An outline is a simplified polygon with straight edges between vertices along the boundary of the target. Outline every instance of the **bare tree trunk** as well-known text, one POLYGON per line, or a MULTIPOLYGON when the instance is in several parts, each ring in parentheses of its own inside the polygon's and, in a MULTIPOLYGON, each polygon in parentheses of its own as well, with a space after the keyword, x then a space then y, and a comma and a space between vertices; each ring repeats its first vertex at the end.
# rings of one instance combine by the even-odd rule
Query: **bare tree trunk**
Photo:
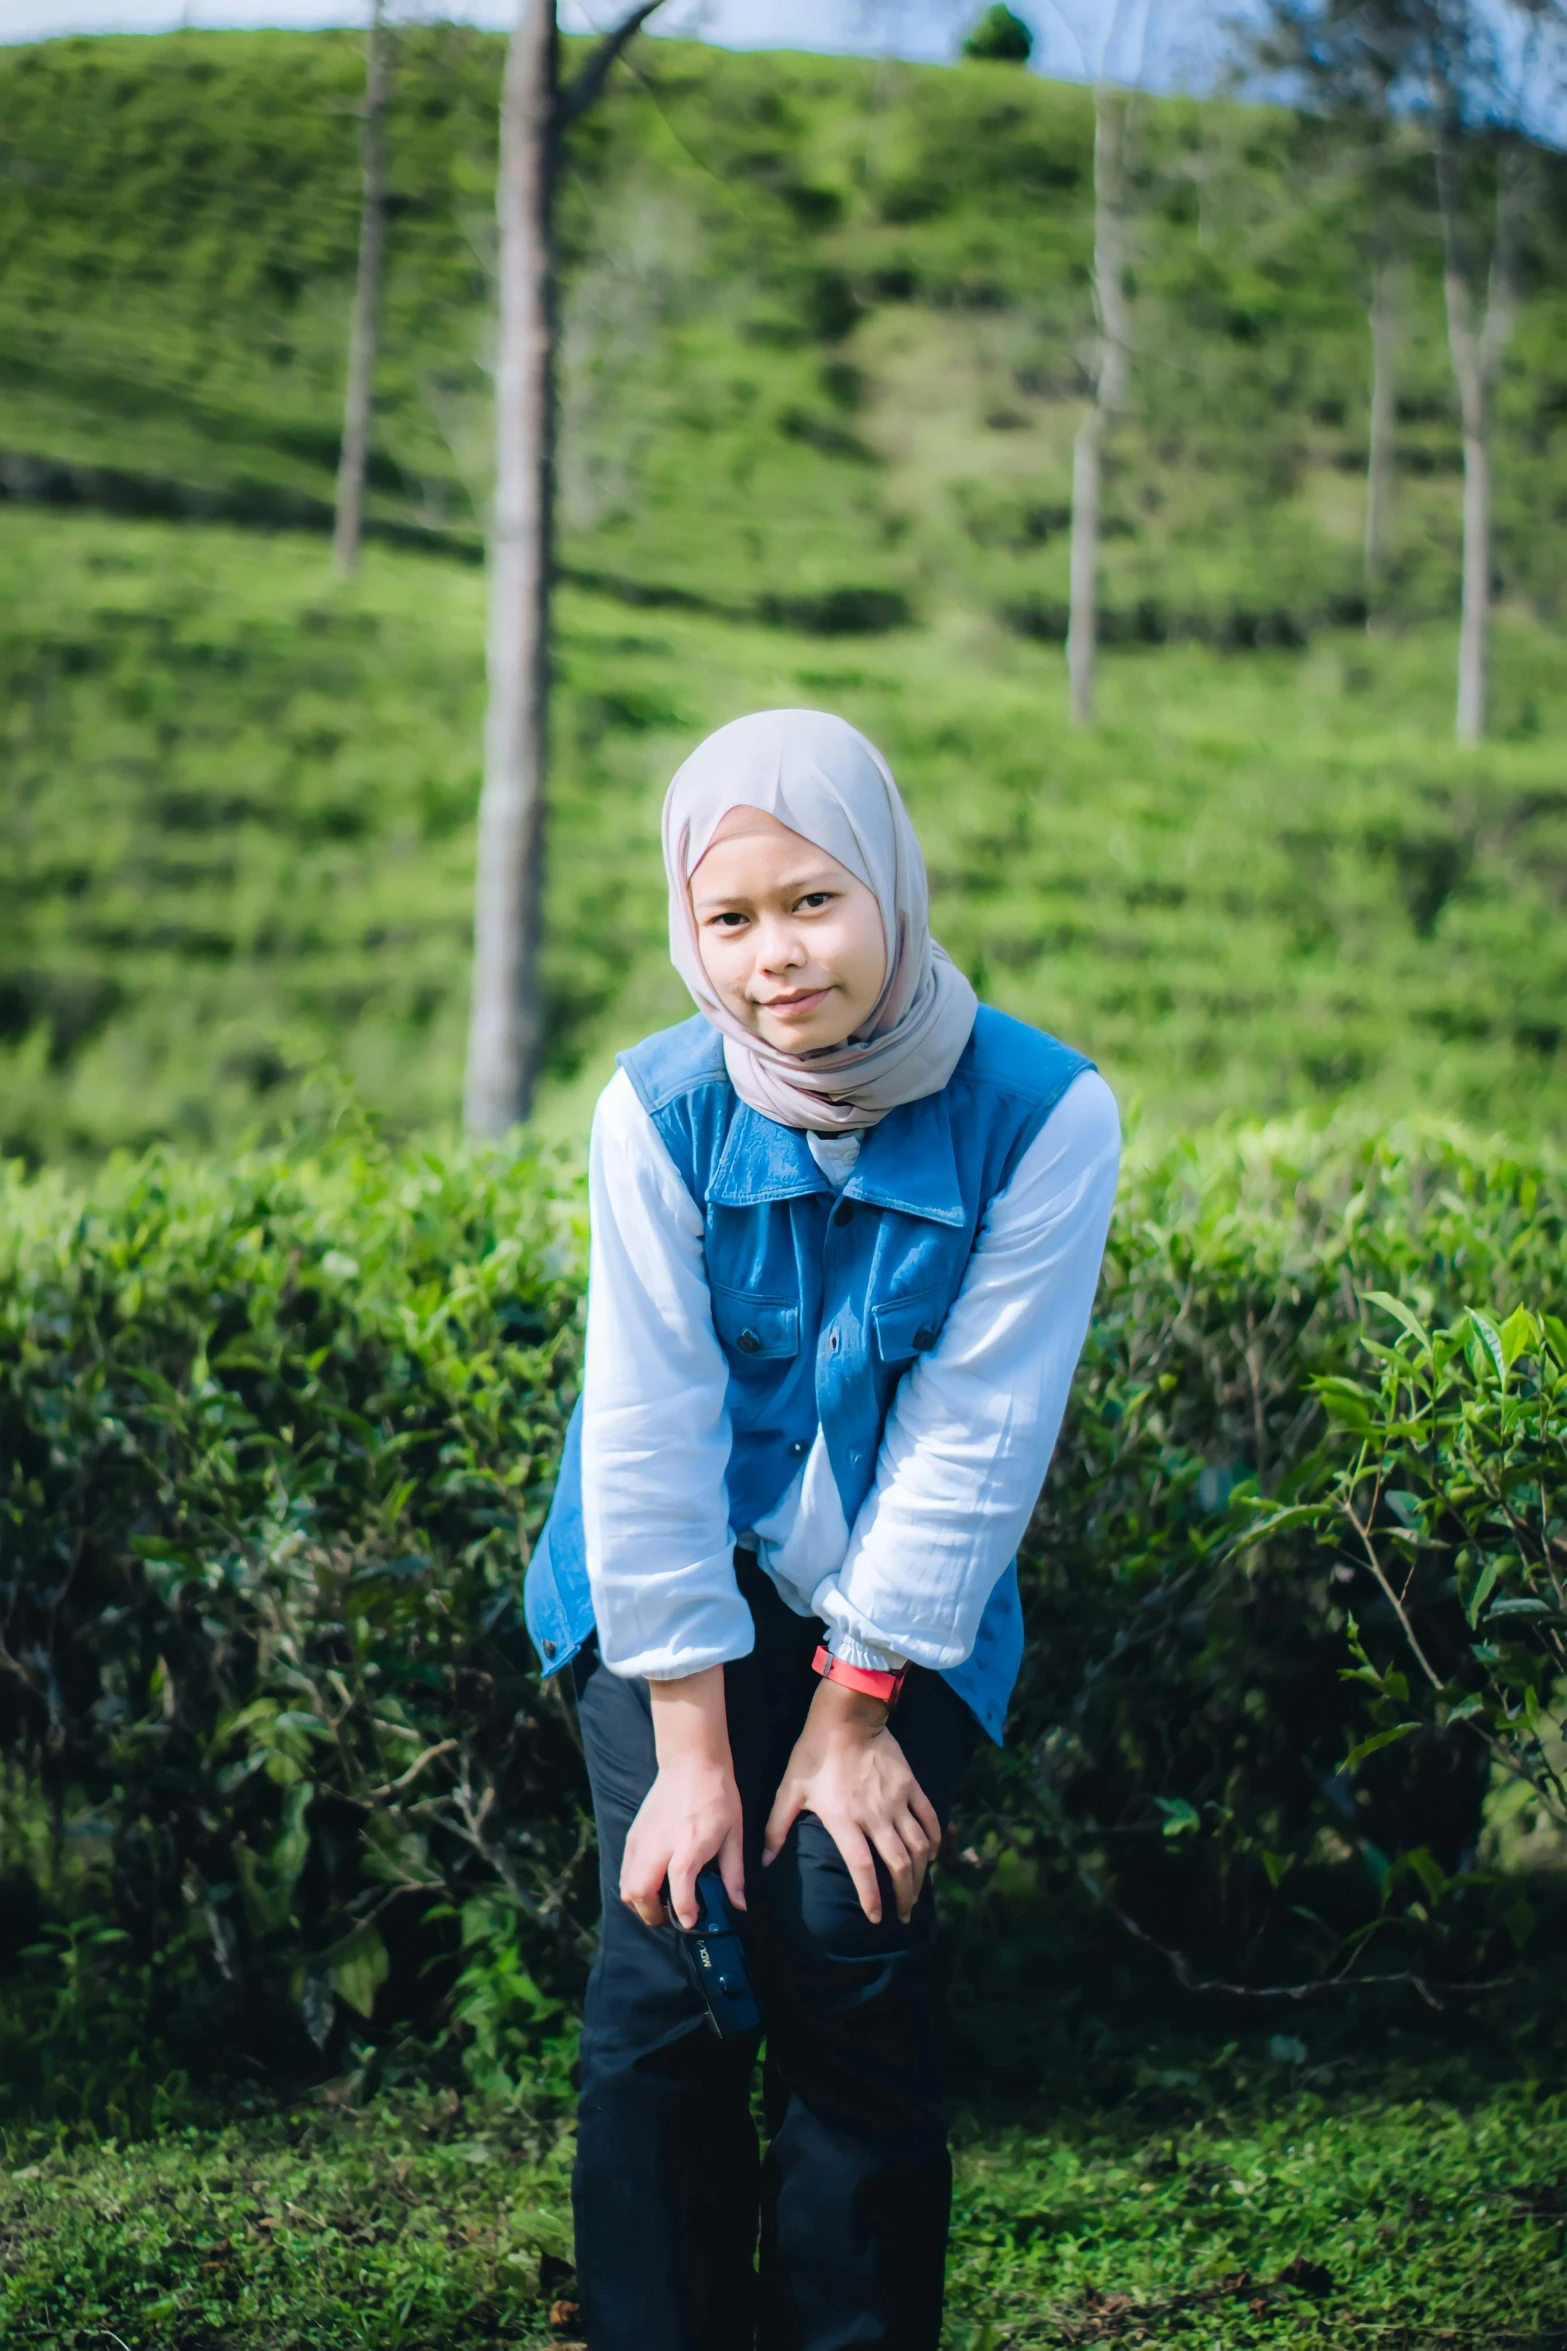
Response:
POLYGON ((1075 440, 1073 454, 1069 598, 1067 649, 1070 719, 1074 725, 1092 725, 1095 714, 1095 677, 1097 650, 1097 601, 1104 409, 1097 395, 1083 414, 1075 440))
POLYGON ((1396 443, 1396 370, 1402 307, 1402 268, 1383 242, 1379 242, 1373 254, 1369 311, 1372 368, 1364 544, 1364 573, 1368 594, 1368 627, 1374 615, 1370 609, 1378 589, 1384 584, 1389 566, 1396 443))
POLYGON ((1094 294, 1097 330, 1092 403, 1079 428, 1074 449, 1068 640, 1069 715, 1074 725, 1090 725, 1094 719, 1097 642, 1097 608, 1103 457, 1110 424, 1125 399, 1129 342, 1129 308, 1126 294, 1123 208, 1127 103, 1121 94, 1100 81, 1095 90, 1094 192, 1095 196, 1094 294))
POLYGON ((1464 478, 1461 612, 1455 729, 1458 742, 1472 744, 1483 740, 1487 723, 1491 550, 1491 474, 1489 401, 1484 386, 1476 380, 1463 396, 1464 423, 1463 432, 1464 478))
POLYGON ((497 1138, 529 1113, 542 1034, 537 976, 547 738, 554 405, 552 206, 557 118, 558 44, 554 0, 520 0, 503 78, 497 191, 499 309, 495 396, 495 484, 490 546, 490 596, 484 777, 479 811, 473 988, 465 1102, 468 1130, 497 1138))
POLYGON ((494 383, 495 473, 489 555, 488 697, 478 830, 474 959, 465 1095, 465 1125, 475 1135, 496 1139, 529 1116, 543 1039, 537 971, 541 929, 550 670, 550 614, 553 563, 556 315, 552 206, 563 129, 596 102, 619 55, 662 1, 640 0, 598 44, 570 87, 561 90, 555 0, 518 0, 502 90, 497 186, 498 328, 494 383))
POLYGON ((352 320, 343 430, 337 488, 333 550, 336 572, 346 580, 357 571, 362 536, 365 480, 371 422, 385 236, 386 186, 384 119, 391 78, 392 53, 381 0, 373 0, 367 39, 365 98, 362 122, 362 197, 358 267, 352 320))
POLYGON ((1483 312, 1479 308, 1465 263, 1465 239, 1456 154, 1451 130, 1441 127, 1435 145, 1436 178, 1444 246, 1444 293, 1450 357, 1460 402, 1464 455, 1462 590, 1455 728, 1457 740, 1470 745, 1483 739, 1487 722, 1491 572, 1491 438, 1495 385, 1516 314, 1515 243, 1516 217, 1523 191, 1523 169, 1498 156, 1492 239, 1483 312))

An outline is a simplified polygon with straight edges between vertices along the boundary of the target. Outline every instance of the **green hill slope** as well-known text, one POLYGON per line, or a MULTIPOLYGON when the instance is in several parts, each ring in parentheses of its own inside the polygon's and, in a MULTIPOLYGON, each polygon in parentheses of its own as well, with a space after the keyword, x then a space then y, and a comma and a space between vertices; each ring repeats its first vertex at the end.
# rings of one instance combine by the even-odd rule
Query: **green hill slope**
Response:
MULTIPOLYGON (((1091 117, 1086 93, 992 65, 939 69, 724 52, 649 43, 575 135, 566 204, 564 514, 567 561, 732 606, 818 619, 801 601, 868 586, 925 608, 961 597, 1051 630, 1065 596, 1065 512, 1088 312, 1091 117)), ((311 520, 331 497, 356 226, 360 44, 350 35, 252 33, 64 42, 0 53, 0 446, 14 487, 246 518, 311 520)), ((1357 601, 1365 356, 1353 192, 1306 158, 1282 114, 1165 100, 1143 110, 1131 234, 1136 286, 1134 396, 1110 484, 1107 598, 1123 629, 1289 634, 1357 601)), ((474 545, 485 489, 491 179, 500 43, 448 26, 405 34, 389 132, 394 210, 373 483, 379 522, 474 545)), ((1567 476, 1566 190, 1552 184, 1530 263, 1536 283, 1503 398, 1500 553, 1505 588, 1554 611, 1562 592, 1567 476)), ((1400 610, 1446 611, 1453 591, 1458 451, 1440 317, 1436 246, 1419 245, 1404 366, 1400 610)))
MULTIPOLYGON (((1065 728, 1060 655, 967 612, 853 644, 675 610, 632 614, 612 599, 569 589, 562 600, 557 780, 549 878, 549 1047, 559 1116, 574 1117, 608 1050, 685 1009, 666 957, 656 822, 664 781, 698 732, 747 707, 812 700, 842 710, 888 746, 928 845, 939 932, 994 1000, 1086 1044, 1121 1089, 1169 1116, 1327 1100, 1358 1086, 1380 1110, 1443 1106, 1531 1133, 1563 1127, 1567 1100, 1567 804, 1558 761, 1567 690, 1549 633, 1517 621, 1504 636, 1501 692, 1517 737, 1462 756, 1447 741, 1447 633, 1384 641, 1339 631, 1301 653, 1182 646, 1119 656, 1106 666, 1104 726, 1087 738, 1065 728)), ((402 1132, 454 1117, 459 1094, 482 685, 482 574, 400 550, 373 549, 354 595, 335 593, 322 540, 0 508, 0 1144, 46 1158, 169 1134, 203 1146, 292 1113, 320 1058, 348 1069, 367 1104, 402 1132)))
MULTIPOLYGON (((1172 101, 1146 114, 1137 218, 1138 386, 1109 482, 1107 722, 1092 739, 1067 734, 1056 645, 1066 581, 1065 509, 1087 308, 1089 114, 1084 94, 991 66, 936 71, 655 44, 577 140, 566 205, 562 665, 550 889, 550 1078, 565 1119, 614 1044, 681 1009, 662 952, 655 818, 662 781, 698 731, 751 704, 809 699, 843 709, 887 743, 928 839, 941 932, 993 998, 1088 1045, 1123 1089, 1178 1117, 1367 1093, 1529 1126, 1563 1124, 1567 803, 1553 741, 1567 702, 1553 641, 1567 540, 1567 323, 1547 215, 1502 413, 1498 739, 1476 755, 1447 742, 1458 458, 1429 254, 1418 265, 1405 374, 1399 568, 1385 635, 1348 625, 1357 608, 1363 345, 1353 241, 1341 197, 1314 199, 1280 116, 1172 101)), ((53 1157, 166 1134, 206 1143, 290 1114, 324 1056, 397 1128, 448 1120, 458 1100, 480 706, 489 177, 497 44, 443 27, 407 37, 392 128, 396 203, 371 505, 383 538, 350 592, 329 581, 325 543, 355 232, 357 44, 345 35, 193 35, 0 51, 0 569, 0 1148, 53 1157)))

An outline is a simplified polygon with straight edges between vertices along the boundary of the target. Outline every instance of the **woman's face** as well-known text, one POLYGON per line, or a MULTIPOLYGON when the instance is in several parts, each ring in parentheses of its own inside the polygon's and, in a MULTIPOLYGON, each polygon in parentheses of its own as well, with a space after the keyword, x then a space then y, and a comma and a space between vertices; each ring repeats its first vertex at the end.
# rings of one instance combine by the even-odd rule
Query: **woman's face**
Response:
POLYGON ((873 893, 821 849, 759 810, 738 808, 728 811, 689 883, 703 969, 726 1010, 763 1041, 786 1052, 805 1053, 842 1044, 866 1024, 880 997, 888 969, 881 913, 873 893))

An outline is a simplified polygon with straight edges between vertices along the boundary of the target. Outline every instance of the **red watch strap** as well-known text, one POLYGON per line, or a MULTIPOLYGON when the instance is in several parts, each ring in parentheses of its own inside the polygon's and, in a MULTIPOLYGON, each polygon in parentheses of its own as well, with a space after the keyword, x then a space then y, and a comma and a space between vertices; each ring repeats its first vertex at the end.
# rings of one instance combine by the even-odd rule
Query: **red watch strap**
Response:
POLYGON ((891 1708, 895 1705, 904 1683, 907 1667, 895 1671, 863 1669, 831 1655, 825 1646, 819 1646, 813 1661, 813 1670, 822 1677, 883 1701, 891 1708))

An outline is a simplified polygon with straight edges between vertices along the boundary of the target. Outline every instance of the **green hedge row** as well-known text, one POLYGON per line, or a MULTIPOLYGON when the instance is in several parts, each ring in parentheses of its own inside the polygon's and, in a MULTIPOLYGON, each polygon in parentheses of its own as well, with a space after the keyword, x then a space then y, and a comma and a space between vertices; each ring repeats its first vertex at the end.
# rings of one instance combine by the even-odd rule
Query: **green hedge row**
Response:
MULTIPOLYGON (((216 1169, 156 1158, 109 1168, 86 1193, 14 1172, 0 1190, 0 2068, 24 2097, 61 2103, 215 2060, 283 2074, 445 2045, 480 2083, 562 2094, 596 1902, 579 1758, 567 1709, 533 1676, 514 1601, 579 1373, 583 1196, 565 1165, 486 1154, 391 1153, 355 1135, 216 1169)), ((1008 1747, 978 1765, 945 1879, 954 1950, 1015 1970, 1108 1916, 1189 1981, 1238 1984, 1417 1976, 1429 1991, 1494 1974, 1529 1937, 1519 1872, 1552 1855, 1560 1820, 1564 1463, 1563 1188, 1554 1169, 1434 1128, 1385 1135, 1295 1123, 1133 1153, 1070 1421, 1023 1563, 1031 1639, 1008 1747)))
POLYGON ((1429 1126, 1385 1135, 1297 1124, 1233 1133, 1143 1160, 1125 1185, 1072 1413, 1032 1532, 1026 1582, 1031 1636, 1011 1749, 994 1775, 990 1852, 1034 1862, 1037 1905, 1061 1904, 1072 1876, 1159 1950, 1183 1982, 1262 1987, 1412 1979, 1427 1996, 1501 1972, 1528 1940, 1533 1916, 1520 1880, 1567 1854, 1561 1737, 1567 1463, 1567 1332, 1561 1324, 1564 1192, 1555 1169, 1429 1126))

